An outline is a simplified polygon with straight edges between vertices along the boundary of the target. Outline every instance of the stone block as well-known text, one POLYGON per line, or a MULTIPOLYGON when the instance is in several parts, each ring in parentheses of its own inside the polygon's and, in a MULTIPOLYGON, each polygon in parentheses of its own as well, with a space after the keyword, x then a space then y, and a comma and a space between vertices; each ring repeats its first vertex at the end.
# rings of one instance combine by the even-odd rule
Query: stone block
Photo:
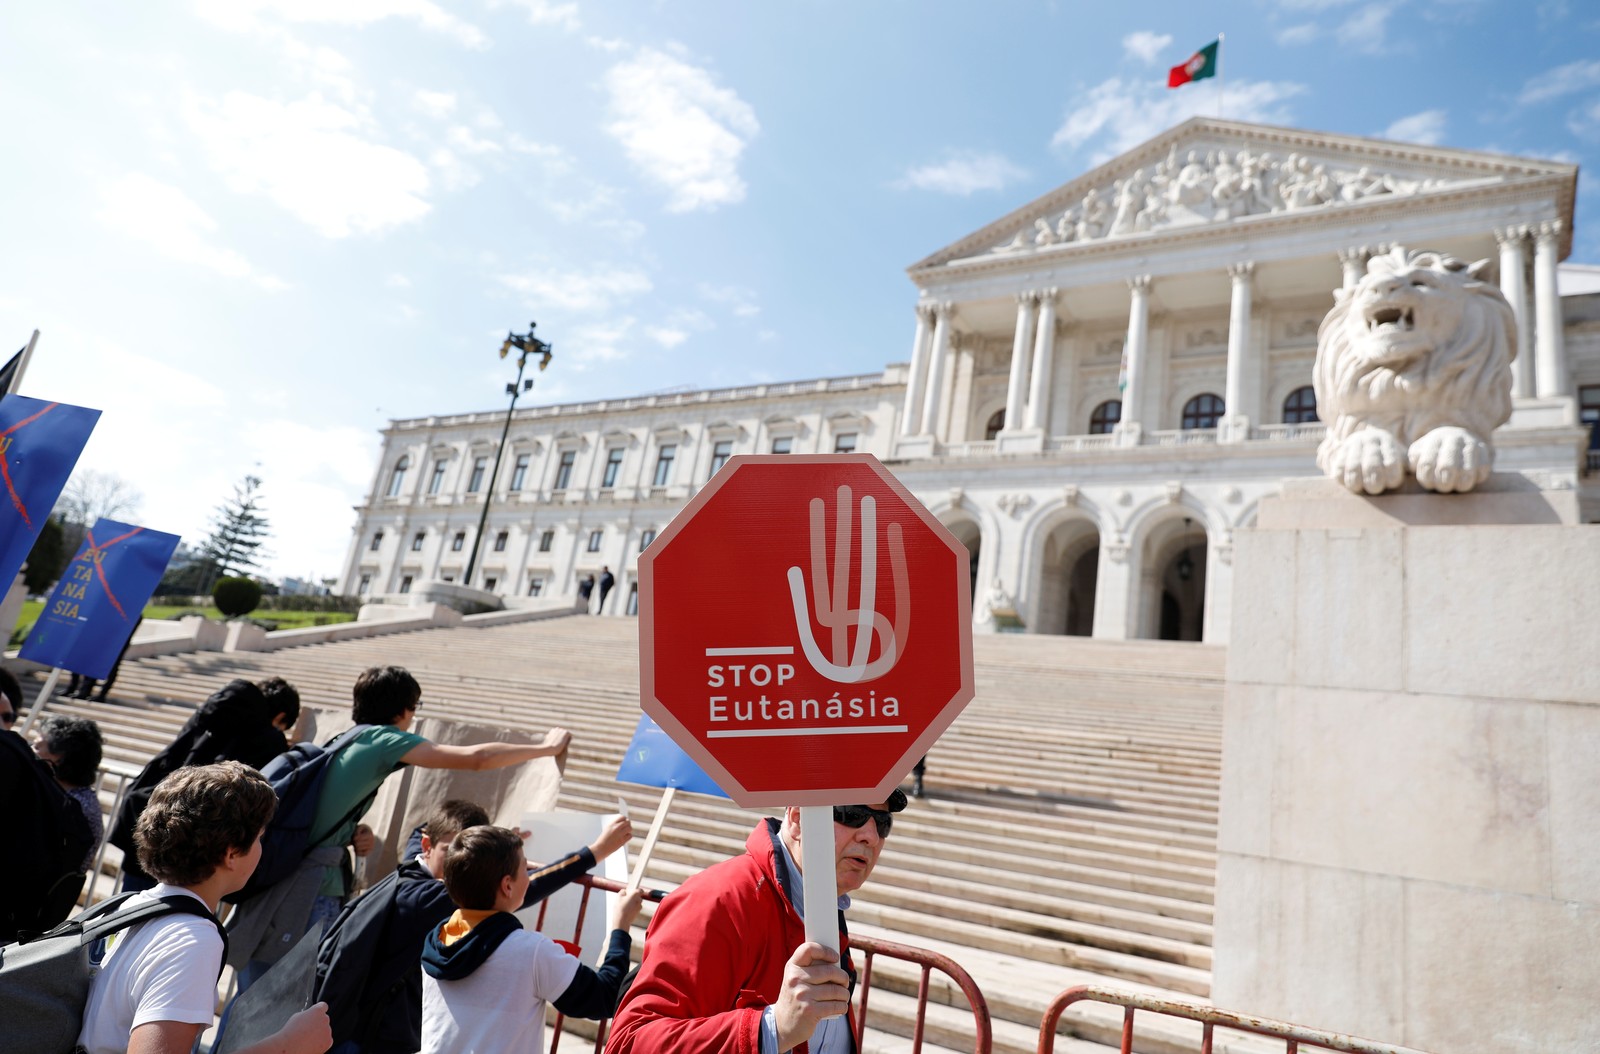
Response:
POLYGON ((1263 856, 1270 854, 1273 811, 1277 793, 1278 715, 1282 697, 1289 690, 1274 686, 1250 685, 1229 680, 1224 705, 1218 839, 1218 851, 1263 856))
MULTIPOLYGON (((1297 541, 1293 592, 1294 650, 1288 663, 1294 684, 1395 691, 1403 686, 1403 533, 1396 530, 1347 528, 1294 531, 1297 541)), ((1244 586, 1247 596, 1265 588, 1285 588, 1289 586, 1252 582, 1244 586)))
POLYGON ((1296 600, 1296 538, 1292 531, 1242 531, 1236 535, 1233 570, 1233 599, 1227 670, 1228 684, 1243 683, 1278 684, 1290 683, 1295 654, 1296 600))
POLYGON ((1391 1042, 1401 1034, 1405 1013, 1404 938, 1404 882, 1398 878, 1308 866, 1224 853, 1219 857, 1216 914, 1218 924, 1212 992, 1214 1005, 1391 1042))
POLYGON ((1571 525, 1580 523, 1576 492, 1544 490, 1518 473, 1496 473, 1476 489, 1468 494, 1439 494, 1427 490, 1409 476, 1398 490, 1375 496, 1353 494, 1341 484, 1326 478, 1285 479, 1280 496, 1262 501, 1256 527, 1263 529, 1521 524, 1571 525))
POLYGON ((1550 852, 1544 708, 1496 701, 1385 693, 1301 688, 1289 693, 1277 711, 1277 756, 1273 779, 1272 855, 1283 860, 1545 896, 1549 892, 1550 852))
POLYGON ((1407 885, 1405 906, 1406 934, 1403 969, 1406 976, 1403 1043, 1423 1049, 1458 1054, 1544 1054, 1600 1050, 1600 906, 1416 883, 1407 885))
POLYGON ((1550 800, 1551 894, 1555 899, 1581 901, 1600 908, 1600 813, 1600 723, 1600 707, 1546 705, 1549 796, 1550 800))

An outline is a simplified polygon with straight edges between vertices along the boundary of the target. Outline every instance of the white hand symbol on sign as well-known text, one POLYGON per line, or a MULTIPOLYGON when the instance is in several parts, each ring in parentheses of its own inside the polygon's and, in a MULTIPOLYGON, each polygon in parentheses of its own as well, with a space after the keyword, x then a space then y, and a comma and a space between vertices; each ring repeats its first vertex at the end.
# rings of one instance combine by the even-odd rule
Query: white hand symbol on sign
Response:
POLYGON ((806 603, 804 574, 799 566, 790 566, 787 575, 795 618, 805 656, 817 672, 838 683, 859 683, 877 679, 890 671, 905 648, 909 630, 909 579, 901 527, 897 522, 887 525, 886 534, 895 588, 894 624, 875 609, 877 565, 876 499, 869 495, 861 498, 861 567, 858 608, 847 607, 851 564, 851 487, 838 487, 832 588, 828 579, 824 498, 813 498, 810 503, 811 572, 816 621, 831 632, 832 662, 824 656, 815 639, 806 603), (868 663, 873 637, 882 641, 879 657, 868 663), (856 627, 853 655, 850 648, 849 629, 853 621, 856 627))

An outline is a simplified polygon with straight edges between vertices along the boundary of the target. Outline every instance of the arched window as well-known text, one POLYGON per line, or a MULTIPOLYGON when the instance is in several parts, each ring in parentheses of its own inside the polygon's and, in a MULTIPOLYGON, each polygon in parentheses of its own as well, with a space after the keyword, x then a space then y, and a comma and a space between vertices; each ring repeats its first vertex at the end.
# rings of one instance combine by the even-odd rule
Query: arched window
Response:
POLYGON ((1298 388, 1289 394, 1283 405, 1283 424, 1314 423, 1320 421, 1317 411, 1316 398, 1314 387, 1309 385, 1298 388))
POLYGON ((1181 427, 1185 430, 1208 429, 1215 428, 1224 412, 1224 401, 1213 393, 1205 393, 1194 397, 1183 406, 1181 427))
POLYGON ((1089 435, 1111 434, 1120 420, 1122 405, 1121 400, 1107 400, 1096 406, 1092 412, 1089 427, 1089 435))
POLYGON ((1003 429, 1005 418, 1005 409, 1003 408, 994 413, 988 420, 985 427, 985 440, 994 440, 999 432, 1003 429))
POLYGON ((396 463, 392 471, 387 491, 387 497, 398 497, 403 486, 405 475, 410 465, 409 456, 402 456, 396 463))

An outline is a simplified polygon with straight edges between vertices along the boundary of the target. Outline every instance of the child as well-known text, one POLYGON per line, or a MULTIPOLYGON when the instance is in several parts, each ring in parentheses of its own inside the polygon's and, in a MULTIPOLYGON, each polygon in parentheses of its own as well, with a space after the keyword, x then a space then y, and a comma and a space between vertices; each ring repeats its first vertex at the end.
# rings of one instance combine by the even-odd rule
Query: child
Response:
MULTIPOLYGON (((88 1054, 189 1054, 201 1032, 212 1022, 223 949, 222 937, 211 918, 179 913, 151 920, 114 935, 91 985, 78 1044, 88 1054)), ((140 866, 159 883, 135 898, 193 897, 214 913, 221 898, 243 886, 259 860, 261 835, 276 806, 276 796, 259 773, 235 761, 180 769, 158 784, 134 831, 140 866)), ((319 1004, 293 1016, 281 1031, 240 1054, 320 1054, 332 1043, 324 1005, 319 1004)))
POLYGON ((552 1002, 567 1016, 604 1020, 613 1013, 621 983, 629 967, 630 927, 639 912, 643 894, 637 888, 618 898, 611 922, 613 928, 604 962, 598 971, 589 968, 541 933, 524 930, 512 912, 522 905, 529 880, 520 834, 504 828, 477 826, 461 832, 446 852, 443 867, 445 885, 458 910, 429 936, 423 954, 423 1054, 453 1054, 460 1051, 488 1054, 537 1054, 542 1048, 545 1002, 552 1002))

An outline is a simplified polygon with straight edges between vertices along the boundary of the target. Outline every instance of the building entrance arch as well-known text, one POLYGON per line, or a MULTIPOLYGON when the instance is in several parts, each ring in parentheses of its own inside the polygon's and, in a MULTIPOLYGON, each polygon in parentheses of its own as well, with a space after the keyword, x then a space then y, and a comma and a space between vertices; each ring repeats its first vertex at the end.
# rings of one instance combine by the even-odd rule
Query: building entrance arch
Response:
POLYGON ((1035 633, 1057 635, 1092 636, 1099 562, 1099 532, 1095 523, 1085 518, 1070 518, 1056 524, 1045 537, 1038 565, 1038 584, 1031 628, 1035 633))
POLYGON ((978 588, 979 563, 982 545, 982 532, 979 523, 969 514, 962 510, 956 509, 947 512, 938 518, 968 550, 971 595, 974 599, 974 608, 978 603, 977 598, 982 595, 978 588))
POLYGON ((1174 516, 1151 529, 1144 543, 1139 598, 1138 638, 1198 642, 1204 638, 1208 541, 1205 526, 1192 516, 1174 516))

